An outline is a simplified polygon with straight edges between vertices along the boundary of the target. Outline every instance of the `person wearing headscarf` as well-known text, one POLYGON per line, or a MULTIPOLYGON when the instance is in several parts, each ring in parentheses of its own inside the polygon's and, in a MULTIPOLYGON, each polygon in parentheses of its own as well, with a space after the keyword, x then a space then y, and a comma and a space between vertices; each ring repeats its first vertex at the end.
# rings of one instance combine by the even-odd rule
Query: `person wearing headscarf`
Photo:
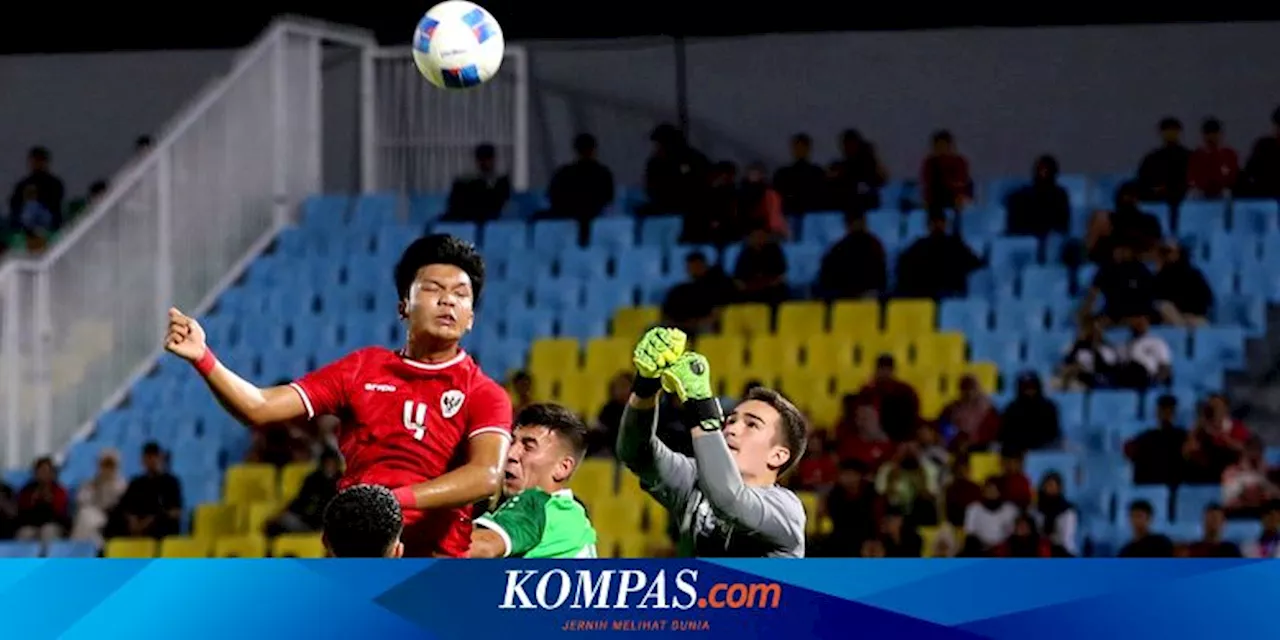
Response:
POLYGON ((77 511, 74 518, 71 535, 72 540, 92 542, 100 546, 103 542, 102 531, 108 521, 109 513, 114 509, 127 488, 127 481, 120 469, 120 455, 114 448, 103 449, 99 456, 97 472, 93 478, 81 484, 76 494, 77 511))

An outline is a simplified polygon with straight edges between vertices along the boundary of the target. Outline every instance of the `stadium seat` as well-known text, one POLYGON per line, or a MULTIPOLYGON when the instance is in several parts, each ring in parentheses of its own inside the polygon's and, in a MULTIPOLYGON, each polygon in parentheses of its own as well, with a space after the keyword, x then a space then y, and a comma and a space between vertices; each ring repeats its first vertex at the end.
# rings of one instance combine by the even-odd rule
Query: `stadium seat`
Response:
POLYGON ((678 242, 682 230, 683 222, 680 216, 655 216, 642 219, 640 228, 641 244, 655 246, 675 246, 678 242))
POLYGON ((204 558, 209 557, 211 549, 210 540, 198 538, 181 536, 169 536, 160 541, 159 557, 179 559, 204 558))
POLYGON ((741 336, 719 335, 706 335, 697 337, 694 347, 697 351, 707 357, 713 371, 729 373, 733 371, 746 369, 746 346, 745 339, 741 336))
POLYGON ((534 342, 529 353, 529 366, 532 371, 551 371, 567 367, 577 370, 579 359, 579 343, 576 339, 564 338, 544 338, 534 342))
POLYGON ((806 363, 806 369, 812 373, 833 376, 842 371, 848 371, 854 367, 855 342, 851 335, 843 334, 809 334, 803 338, 806 363))
POLYGON ((1176 522, 1200 523, 1205 510, 1209 505, 1219 503, 1222 498, 1222 488, 1216 485, 1202 486, 1184 484, 1176 488, 1173 517, 1176 522))
POLYGON ((317 467, 311 462, 296 462, 285 465, 280 472, 280 488, 278 494, 282 503, 286 504, 296 497, 306 479, 317 467))
POLYGON ((279 558, 288 557, 310 559, 325 558, 327 554, 322 537, 318 534, 299 534, 283 534, 275 538, 271 544, 271 556, 279 558))
POLYGON ((107 540, 104 549, 104 557, 118 559, 147 559, 156 557, 158 545, 154 538, 136 538, 120 537, 107 540))
POLYGON ((747 340, 747 348, 752 372, 763 377, 775 377, 784 373, 799 370, 801 366, 801 356, 803 344, 800 334, 788 334, 781 333, 772 335, 766 334, 751 335, 747 340))
POLYGON ((939 328, 944 331, 958 331, 964 333, 984 332, 990 329, 991 304, 985 300, 969 298, 963 299, 948 299, 941 302, 939 309, 939 328))
POLYGON ((218 538, 215 542, 213 556, 219 558, 262 558, 267 556, 267 541, 261 534, 245 534, 234 536, 226 536, 218 538))
POLYGON ((265 529, 265 525, 280 512, 280 507, 275 501, 259 501, 247 504, 239 505, 237 517, 237 531, 241 533, 262 533, 265 529))
POLYGON ((625 338, 614 337, 592 339, 587 343, 584 359, 583 370, 600 380, 607 380, 620 372, 629 372, 631 368, 631 359, 635 341, 625 338))
POLYGON ((224 487, 224 499, 227 504, 240 505, 261 501, 274 501, 277 497, 278 482, 276 468, 268 464, 238 464, 227 469, 224 487))
POLYGON ((1242 199, 1233 201, 1231 205, 1232 229, 1233 233, 1248 237, 1259 237, 1276 233, 1278 229, 1278 219, 1280 219, 1280 208, 1275 200, 1254 200, 1242 199))
POLYGON ((529 233, 528 226, 525 222, 517 220, 497 220, 485 224, 483 231, 483 247, 486 255, 493 254, 499 255, 527 250, 529 245, 529 233))
POLYGON ((888 334, 908 336, 912 337, 932 333, 935 327, 936 304, 933 300, 893 299, 887 303, 884 333, 888 334))
POLYGON ((577 244, 578 230, 576 221, 568 220, 541 220, 533 223, 532 230, 532 243, 531 248, 539 255, 556 257, 564 250, 577 244))
POLYGON ((237 529, 238 510, 234 505, 217 503, 201 504, 196 507, 193 518, 192 535, 206 543, 210 544, 219 537, 234 534, 237 529))
POLYGON ((99 554, 99 550, 96 544, 86 541, 64 540, 56 540, 49 543, 46 554, 50 558, 96 558, 99 554))
POLYGON ((599 247, 612 252, 635 245, 636 227, 634 217, 600 217, 591 222, 589 233, 589 245, 599 247))
POLYGON ((803 336, 822 333, 826 331, 826 307, 822 302, 806 301, 791 301, 780 304, 777 313, 777 333, 798 336, 803 336))
POLYGON ((1169 511, 1170 491, 1168 486, 1130 486, 1122 488, 1117 494, 1116 515, 1114 522, 1118 525, 1123 524, 1127 519, 1128 510, 1132 503, 1138 500, 1145 500, 1153 507, 1152 523, 1157 527, 1162 527, 1169 522, 1169 511))
POLYGON ((996 274, 1006 274, 1017 273, 1028 267, 1037 263, 1039 249, 1037 239, 1030 237, 1001 237, 993 240, 991 246, 990 267, 996 274))
POLYGON ((842 300, 834 303, 831 308, 831 330, 832 334, 857 335, 880 332, 880 307, 877 302, 868 300, 842 300))
POLYGON ((999 454, 987 452, 975 452, 970 454, 969 460, 970 470, 969 476, 971 480, 981 485, 986 479, 1000 475, 1002 472, 1002 463, 999 454))
POLYGON ((771 317, 771 309, 765 304, 735 304, 727 306, 723 310, 721 320, 721 332, 726 335, 754 336, 770 333, 771 317))
POLYGON ((0 541, 0 559, 36 558, 40 556, 41 550, 41 543, 35 542, 0 541))

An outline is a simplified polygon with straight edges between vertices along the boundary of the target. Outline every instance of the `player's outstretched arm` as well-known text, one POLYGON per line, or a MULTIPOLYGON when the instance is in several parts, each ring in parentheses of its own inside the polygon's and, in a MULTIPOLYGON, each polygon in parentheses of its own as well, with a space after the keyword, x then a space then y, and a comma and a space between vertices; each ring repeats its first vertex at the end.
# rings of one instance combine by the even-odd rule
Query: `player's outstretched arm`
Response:
POLYGON ((425 510, 468 506, 494 495, 501 487, 502 471, 510 441, 510 435, 506 433, 486 432, 471 437, 468 443, 468 460, 463 465, 427 482, 399 488, 394 491, 402 507, 406 509, 425 510))
POLYGON ((721 516, 783 548, 794 548, 803 542, 804 514, 802 505, 789 494, 760 490, 746 485, 722 432, 724 420, 722 410, 711 385, 709 362, 701 355, 690 351, 664 370, 662 379, 663 387, 677 394, 684 404, 683 420, 692 433, 697 485, 713 508, 721 516))
POLYGON ((659 327, 649 330, 639 342, 633 354, 636 374, 631 396, 622 416, 616 449, 619 460, 641 479, 643 486, 668 509, 682 510, 695 485, 696 476, 692 460, 671 450, 655 435, 658 416, 657 401, 661 385, 660 376, 664 367, 677 359, 684 350, 687 339, 684 333, 678 330, 659 327))
POLYGON ((236 419, 250 426, 263 426, 307 416, 307 409, 300 395, 288 386, 260 388, 245 380, 218 361, 206 344, 206 336, 198 322, 175 309, 170 309, 168 333, 164 344, 168 351, 192 363, 205 379, 216 398, 236 419))

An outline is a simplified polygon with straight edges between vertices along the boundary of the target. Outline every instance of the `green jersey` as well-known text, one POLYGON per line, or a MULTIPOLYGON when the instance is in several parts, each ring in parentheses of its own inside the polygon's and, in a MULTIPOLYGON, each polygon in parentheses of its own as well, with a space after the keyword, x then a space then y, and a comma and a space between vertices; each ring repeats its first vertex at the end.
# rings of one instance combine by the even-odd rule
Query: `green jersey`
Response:
POLYGON ((570 490, 564 489, 550 494, 540 488, 531 488, 510 498, 494 511, 475 520, 474 524, 497 533, 507 545, 503 557, 543 558, 596 558, 596 534, 582 505, 575 500, 570 490))

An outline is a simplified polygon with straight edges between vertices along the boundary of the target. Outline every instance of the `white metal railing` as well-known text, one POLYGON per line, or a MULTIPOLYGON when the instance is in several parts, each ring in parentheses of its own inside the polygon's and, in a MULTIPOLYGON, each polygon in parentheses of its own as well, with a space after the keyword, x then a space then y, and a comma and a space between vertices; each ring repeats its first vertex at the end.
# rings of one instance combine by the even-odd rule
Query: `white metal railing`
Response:
POLYGON ((464 91, 442 91, 423 81, 413 64, 407 47, 387 48, 369 52, 364 61, 365 94, 373 94, 376 108, 365 112, 362 122, 366 178, 365 190, 389 190, 403 192, 441 192, 447 190, 454 177, 474 170, 474 146, 485 141, 496 146, 499 169, 508 173, 516 190, 529 188, 528 125, 528 90, 529 76, 527 51, 517 46, 508 46, 500 72, 485 85, 464 91))

